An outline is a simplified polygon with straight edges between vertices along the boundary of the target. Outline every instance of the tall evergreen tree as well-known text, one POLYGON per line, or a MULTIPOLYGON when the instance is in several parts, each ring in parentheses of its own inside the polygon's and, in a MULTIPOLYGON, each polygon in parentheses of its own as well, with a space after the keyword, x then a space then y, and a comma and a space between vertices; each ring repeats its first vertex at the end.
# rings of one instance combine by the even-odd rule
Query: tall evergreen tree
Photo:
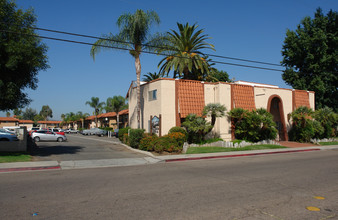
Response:
POLYGON ((315 91, 316 99, 315 97, 316 108, 321 108, 325 106, 331 107, 336 111, 338 111, 338 103, 337 99, 338 95, 338 55, 337 51, 338 47, 338 12, 330 10, 325 17, 320 8, 316 10, 313 20, 309 17, 305 17, 297 27, 296 31, 287 30, 282 51, 283 58, 282 65, 286 68, 282 76, 286 83, 297 89, 315 91))
POLYGON ((47 61, 47 49, 46 45, 42 43, 33 29, 36 25, 36 17, 32 9, 25 11, 18 9, 14 1, 8 0, 1 0, 0 3, 0 84, 0 110, 4 111, 18 108, 22 108, 30 103, 30 100, 28 96, 24 91, 26 89, 36 89, 37 87, 38 80, 37 76, 39 71, 44 70, 48 68, 47 61))

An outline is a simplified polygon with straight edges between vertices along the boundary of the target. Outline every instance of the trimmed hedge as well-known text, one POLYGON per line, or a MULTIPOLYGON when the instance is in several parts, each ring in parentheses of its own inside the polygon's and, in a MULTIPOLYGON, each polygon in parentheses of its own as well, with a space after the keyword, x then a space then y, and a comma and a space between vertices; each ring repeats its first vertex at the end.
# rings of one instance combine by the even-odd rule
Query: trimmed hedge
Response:
POLYGON ((145 134, 145 137, 140 140, 139 148, 140 150, 149 151, 154 151, 154 149, 153 142, 158 139, 157 135, 149 135, 145 134))
POLYGON ((144 131, 146 130, 142 129, 130 129, 129 134, 129 143, 132 148, 138 148, 141 140, 144 136, 144 131))
POLYGON ((127 128, 123 128, 119 129, 118 136, 118 137, 121 142, 125 142, 123 141, 124 137, 124 134, 127 134, 128 136, 128 129, 129 131, 130 127, 125 127, 127 128))
POLYGON ((151 143, 153 143, 153 145, 154 151, 158 153, 162 153, 164 151, 171 153, 172 152, 181 152, 183 148, 183 146, 181 147, 179 147, 177 141, 173 138, 171 138, 167 136, 162 136, 164 137, 159 138, 151 143))
POLYGON ((172 127, 169 131, 168 134, 174 133, 175 132, 179 132, 185 135, 186 139, 185 142, 187 139, 188 133, 187 132, 183 127, 179 127, 175 126, 176 127, 172 127))

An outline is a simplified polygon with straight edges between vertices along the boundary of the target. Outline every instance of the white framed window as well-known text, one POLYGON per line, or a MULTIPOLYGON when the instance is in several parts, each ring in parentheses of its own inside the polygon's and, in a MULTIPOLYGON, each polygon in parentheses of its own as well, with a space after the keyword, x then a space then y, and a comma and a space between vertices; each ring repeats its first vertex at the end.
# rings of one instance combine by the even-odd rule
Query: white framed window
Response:
POLYGON ((157 100, 157 90, 156 89, 154 90, 149 91, 149 95, 148 93, 149 97, 149 101, 157 100))

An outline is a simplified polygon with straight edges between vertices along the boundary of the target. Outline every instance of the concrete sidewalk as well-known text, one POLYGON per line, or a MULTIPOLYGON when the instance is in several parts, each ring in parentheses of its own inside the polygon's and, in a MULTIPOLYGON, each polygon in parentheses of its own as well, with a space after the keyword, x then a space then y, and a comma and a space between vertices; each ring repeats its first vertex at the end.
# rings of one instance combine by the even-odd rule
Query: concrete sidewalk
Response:
POLYGON ((171 162, 192 160, 215 159, 235 157, 252 156, 272 154, 290 153, 305 152, 313 151, 326 150, 338 149, 338 145, 334 145, 330 146, 326 146, 304 147, 297 148, 256 150, 250 151, 226 152, 219 153, 197 154, 183 154, 177 155, 155 156, 149 156, 149 152, 146 152, 147 157, 139 158, 129 158, 113 159, 91 160, 85 160, 63 161, 60 162, 56 161, 22 162, 10 163, 0 163, 0 173, 16 172, 20 171, 47 170, 58 170, 77 169, 90 168, 109 167, 130 166, 152 164, 163 162, 171 162))

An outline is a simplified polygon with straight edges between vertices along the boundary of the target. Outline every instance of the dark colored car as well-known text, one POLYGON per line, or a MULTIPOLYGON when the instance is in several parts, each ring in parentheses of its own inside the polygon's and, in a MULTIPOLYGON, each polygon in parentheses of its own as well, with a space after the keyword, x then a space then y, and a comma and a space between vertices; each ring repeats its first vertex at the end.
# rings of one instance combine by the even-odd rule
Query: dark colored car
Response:
POLYGON ((114 135, 117 139, 118 137, 118 135, 119 129, 114 129, 113 133, 113 137, 114 135))

